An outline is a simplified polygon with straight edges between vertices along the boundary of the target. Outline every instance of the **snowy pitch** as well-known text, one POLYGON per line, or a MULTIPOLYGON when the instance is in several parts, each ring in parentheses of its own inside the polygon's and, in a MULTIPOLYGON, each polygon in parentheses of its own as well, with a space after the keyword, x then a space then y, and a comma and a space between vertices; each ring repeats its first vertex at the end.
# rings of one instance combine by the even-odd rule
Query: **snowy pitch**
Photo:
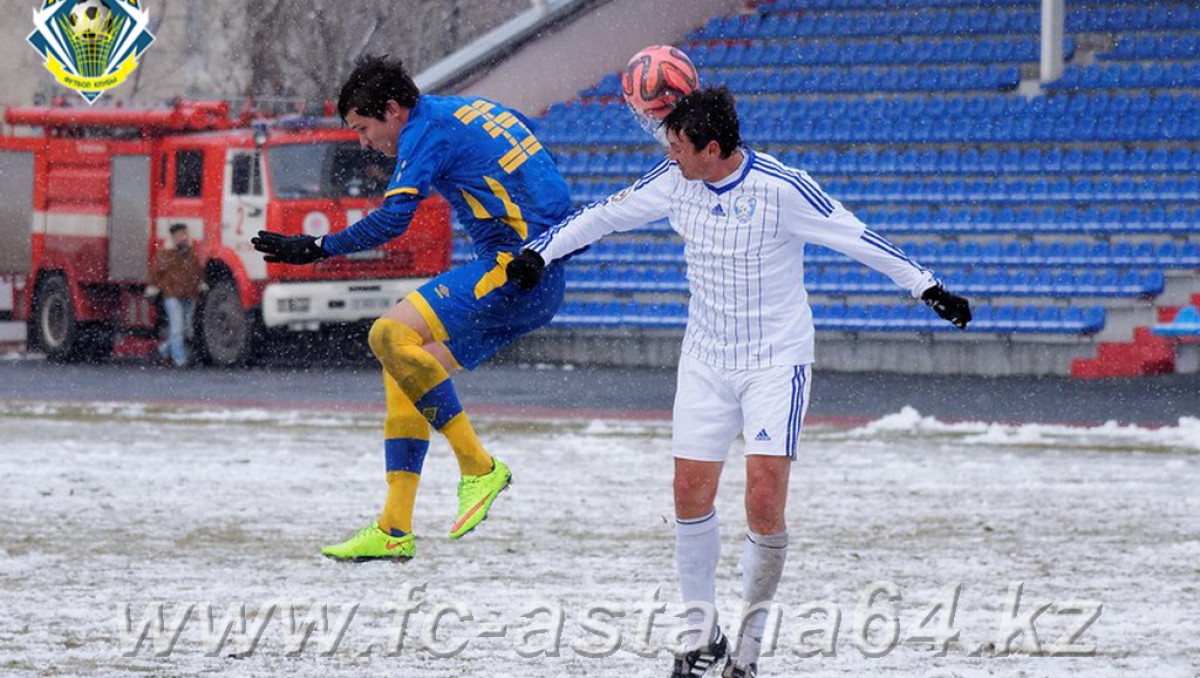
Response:
MULTIPOLYGON (((673 572, 668 426, 658 422, 476 420, 486 445, 514 469, 514 483, 478 531, 455 543, 444 536, 454 516, 457 467, 441 439, 432 446, 417 504, 418 558, 409 563, 340 564, 321 558, 317 551, 373 519, 383 497, 381 425, 376 414, 0 402, 0 675, 446 676, 667 676, 678 593, 673 572)), ((1200 629, 1200 419, 1157 430, 1112 425, 1089 429, 1033 425, 943 424, 907 410, 857 429, 807 427, 788 513, 793 546, 781 589, 775 654, 760 661, 761 676, 1196 676, 1200 668, 1194 645, 1200 629)), ((739 447, 727 468, 718 508, 724 541, 718 602, 726 628, 739 612, 743 474, 739 447)))

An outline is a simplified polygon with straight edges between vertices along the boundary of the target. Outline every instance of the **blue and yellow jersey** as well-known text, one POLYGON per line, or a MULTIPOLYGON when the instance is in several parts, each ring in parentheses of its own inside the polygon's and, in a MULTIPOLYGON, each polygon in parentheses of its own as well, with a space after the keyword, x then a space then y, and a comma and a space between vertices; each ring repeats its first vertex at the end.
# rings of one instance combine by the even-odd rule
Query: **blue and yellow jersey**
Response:
POLYGON ((420 95, 398 138, 397 163, 382 207, 346 229, 326 237, 322 245, 329 254, 340 255, 373 248, 405 232, 419 201, 435 190, 449 202, 472 241, 478 256, 505 250, 518 250, 523 242, 562 220, 572 211, 568 189, 551 156, 532 133, 527 119, 516 111, 485 99, 453 96, 420 95))

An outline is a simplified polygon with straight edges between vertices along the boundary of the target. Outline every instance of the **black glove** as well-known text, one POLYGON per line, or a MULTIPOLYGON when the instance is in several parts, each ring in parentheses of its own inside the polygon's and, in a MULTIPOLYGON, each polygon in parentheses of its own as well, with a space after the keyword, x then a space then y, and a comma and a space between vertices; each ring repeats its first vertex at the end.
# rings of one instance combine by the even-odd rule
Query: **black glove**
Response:
POLYGON ((267 231, 259 231, 257 237, 252 238, 251 242, 255 249, 265 255, 264 260, 269 263, 308 264, 328 257, 328 255, 314 237, 305 235, 295 236, 288 236, 267 231))
POLYGON ((527 291, 535 287, 540 281, 545 264, 544 259, 536 252, 525 248, 511 260, 506 267, 507 279, 515 283, 520 290, 527 291))
POLYGON ((921 297, 926 304, 935 310, 938 315, 960 329, 965 329, 972 318, 970 307, 967 299, 950 293, 938 283, 924 292, 921 297))

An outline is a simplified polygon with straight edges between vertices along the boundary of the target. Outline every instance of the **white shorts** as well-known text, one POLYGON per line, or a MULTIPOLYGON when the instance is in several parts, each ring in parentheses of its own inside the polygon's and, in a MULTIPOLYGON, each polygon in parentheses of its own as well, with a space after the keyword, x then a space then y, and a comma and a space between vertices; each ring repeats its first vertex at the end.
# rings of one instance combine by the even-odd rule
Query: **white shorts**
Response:
POLYGON ((809 400, 811 365, 785 366, 753 370, 720 370, 685 354, 680 357, 673 414, 673 452, 676 457, 702 461, 724 461, 733 442, 739 433, 745 438, 746 454, 796 457, 799 439, 809 400))

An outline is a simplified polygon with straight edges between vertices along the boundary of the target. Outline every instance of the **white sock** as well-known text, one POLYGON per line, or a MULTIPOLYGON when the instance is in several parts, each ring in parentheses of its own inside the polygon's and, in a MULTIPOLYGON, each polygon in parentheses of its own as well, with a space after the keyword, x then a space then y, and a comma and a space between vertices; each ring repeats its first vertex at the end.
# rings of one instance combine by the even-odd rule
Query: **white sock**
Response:
MULTIPOLYGON (((717 518, 715 508, 708 516, 695 519, 676 519, 676 561, 683 601, 686 606, 699 601, 715 606, 715 594, 716 572, 719 558, 720 542, 717 518)), ((699 627, 704 621, 704 615, 696 609, 688 612, 688 626, 699 627)))
MULTIPOLYGON (((787 557, 788 532, 771 535, 761 535, 748 531, 743 553, 743 612, 761 603, 772 601, 777 590, 787 557)), ((767 617, 767 605, 743 619, 738 642, 736 663, 743 665, 757 662, 761 649, 763 635, 767 617)))

